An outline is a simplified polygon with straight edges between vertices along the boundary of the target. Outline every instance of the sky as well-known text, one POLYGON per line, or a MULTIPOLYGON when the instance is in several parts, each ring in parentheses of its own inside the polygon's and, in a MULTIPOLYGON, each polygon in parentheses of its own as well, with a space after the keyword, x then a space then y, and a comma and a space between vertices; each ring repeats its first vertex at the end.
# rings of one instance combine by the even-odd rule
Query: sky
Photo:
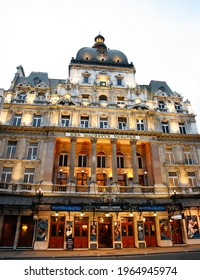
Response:
POLYGON ((172 90, 182 94, 184 100, 188 99, 191 103, 197 118, 198 131, 200 132, 200 26, 200 0, 103 0, 99 1, 91 0, 0 0, 0 88, 8 89, 16 71, 17 65, 23 65, 26 77, 33 71, 48 72, 49 78, 62 79, 68 79, 68 66, 72 57, 75 57, 79 49, 83 47, 92 47, 95 38, 99 33, 105 37, 105 43, 108 48, 120 50, 125 53, 129 62, 133 62, 136 69, 136 83, 141 84, 149 84, 151 80, 166 81, 172 90))

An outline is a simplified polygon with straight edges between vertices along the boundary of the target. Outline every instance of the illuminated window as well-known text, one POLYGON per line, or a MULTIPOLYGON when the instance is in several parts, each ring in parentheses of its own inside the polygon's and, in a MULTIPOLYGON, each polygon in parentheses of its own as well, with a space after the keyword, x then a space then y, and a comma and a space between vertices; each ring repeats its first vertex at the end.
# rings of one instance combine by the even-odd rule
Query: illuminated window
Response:
POLYGON ((170 187, 176 186, 177 188, 178 184, 178 177, 176 172, 170 172, 168 173, 169 179, 169 183, 170 187))

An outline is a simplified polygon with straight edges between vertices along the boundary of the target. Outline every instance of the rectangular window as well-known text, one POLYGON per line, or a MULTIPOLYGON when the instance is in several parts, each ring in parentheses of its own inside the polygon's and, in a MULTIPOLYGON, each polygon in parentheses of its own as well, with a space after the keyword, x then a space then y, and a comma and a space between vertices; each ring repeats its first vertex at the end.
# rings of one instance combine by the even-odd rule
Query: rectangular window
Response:
POLYGON ((125 118, 120 118, 122 117, 118 118, 118 128, 121 129, 126 129, 127 127, 127 119, 125 118))
POLYGON ((62 115, 61 120, 61 125, 64 127, 68 127, 69 125, 70 120, 70 116, 62 115))
POLYGON ((68 160, 68 154, 64 153, 61 153, 59 157, 59 166, 67 166, 68 160))
POLYGON ((118 184, 121 186, 125 186, 126 185, 126 181, 125 176, 124 174, 118 174, 117 176, 118 180, 118 184))
POLYGON ((137 130, 144 130, 144 120, 142 119, 137 119, 136 123, 137 121, 137 130))
POLYGON ((13 126, 20 126, 21 124, 22 114, 15 114, 13 121, 13 126))
POLYGON ((168 147, 168 148, 165 149, 165 153, 166 163, 169 164, 175 164, 174 156, 173 149, 168 147))
MULTIPOLYGON (((107 184, 107 174, 105 173, 101 174, 97 174, 97 185, 100 186, 106 186, 107 184)), ((98 188, 98 191, 101 191, 101 189, 99 190, 98 188)))
POLYGON ((83 117, 82 115, 81 120, 81 127, 83 127, 88 128, 89 126, 89 117, 83 117))
POLYGON ((24 181, 22 182, 27 183, 33 183, 34 181, 34 177, 35 169, 33 168, 25 168, 24 179, 24 181))
POLYGON ((33 126, 36 127, 40 127, 41 125, 42 116, 40 115, 34 115, 33 122, 33 126))
POLYGON ((17 141, 8 141, 7 151, 6 154, 6 158, 8 159, 12 159, 16 158, 16 151, 17 145, 17 141))
POLYGON ((101 155, 103 156, 99 155, 98 154, 97 161, 97 167, 100 168, 104 168, 105 166, 105 156, 101 155))
POLYGON ((169 183, 170 187, 176 186, 177 188, 178 184, 178 180, 177 173, 175 172, 170 172, 168 173, 169 177, 169 183))
POLYGON ((78 161, 78 166, 81 167, 86 167, 87 160, 87 156, 82 154, 80 156, 79 154, 78 161))
POLYGON ((163 133, 169 133, 169 126, 168 122, 162 122, 162 129, 163 133))
POLYGON ((183 154, 184 158, 184 163, 189 165, 192 164, 193 164, 192 156, 190 151, 188 150, 184 150, 183 154))
POLYGON ((180 134, 186 134, 186 130, 185 125, 184 123, 179 123, 179 126, 180 134))
POLYGON ((117 86, 122 86, 122 79, 117 79, 117 86))
POLYGON ((197 187, 197 183, 196 174, 195 172, 189 172, 187 173, 188 177, 189 186, 192 187, 197 187))
POLYGON ((87 173, 83 172, 81 173, 77 173, 77 185, 80 186, 86 186, 87 184, 87 173))
POLYGON ((38 143, 34 142, 33 142, 29 144, 28 153, 28 158, 29 160, 33 160, 37 159, 37 155, 38 143))
POLYGON ((89 83, 89 78, 90 77, 84 76, 84 81, 82 82, 86 83, 89 83))
POLYGON ((100 118, 100 128, 108 128, 108 123, 107 118, 100 118))
POLYGON ((12 169, 14 168, 10 167, 4 167, 2 172, 1 179, 1 183, 10 183, 11 181, 12 169))

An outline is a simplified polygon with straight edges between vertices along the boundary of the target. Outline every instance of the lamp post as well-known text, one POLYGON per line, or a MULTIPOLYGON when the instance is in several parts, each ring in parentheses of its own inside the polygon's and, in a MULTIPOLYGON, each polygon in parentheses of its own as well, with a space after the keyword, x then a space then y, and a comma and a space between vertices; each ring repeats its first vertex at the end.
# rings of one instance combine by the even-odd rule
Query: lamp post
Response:
POLYGON ((80 184, 84 185, 84 180, 83 182, 84 176, 84 170, 82 170, 82 183, 80 184))
POLYGON ((144 172, 144 182, 145 186, 148 186, 148 181, 147 174, 148 174, 146 170, 144 172))
POLYGON ((36 191, 36 195, 39 199, 39 201, 41 201, 43 197, 43 192, 41 188, 40 188, 36 191))

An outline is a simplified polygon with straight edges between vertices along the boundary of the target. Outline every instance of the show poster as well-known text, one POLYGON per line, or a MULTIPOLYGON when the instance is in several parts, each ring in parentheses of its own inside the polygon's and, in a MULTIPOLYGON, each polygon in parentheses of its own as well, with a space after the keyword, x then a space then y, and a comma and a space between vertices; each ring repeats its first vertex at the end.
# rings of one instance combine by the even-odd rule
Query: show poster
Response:
POLYGON ((45 241, 47 240, 48 224, 48 220, 46 219, 39 219, 37 225, 36 237, 36 241, 45 241))
POLYGON ((90 227, 90 241, 92 242, 96 242, 97 240, 97 222, 96 221, 92 221, 90 227))
POLYGON ((200 238, 199 230, 198 227, 197 216, 186 216, 186 220, 187 234, 188 239, 196 239, 200 238))
POLYGON ((161 240, 168 240, 172 239, 170 237, 170 231, 169 220, 167 219, 161 219, 160 221, 159 219, 160 229, 161 240))

